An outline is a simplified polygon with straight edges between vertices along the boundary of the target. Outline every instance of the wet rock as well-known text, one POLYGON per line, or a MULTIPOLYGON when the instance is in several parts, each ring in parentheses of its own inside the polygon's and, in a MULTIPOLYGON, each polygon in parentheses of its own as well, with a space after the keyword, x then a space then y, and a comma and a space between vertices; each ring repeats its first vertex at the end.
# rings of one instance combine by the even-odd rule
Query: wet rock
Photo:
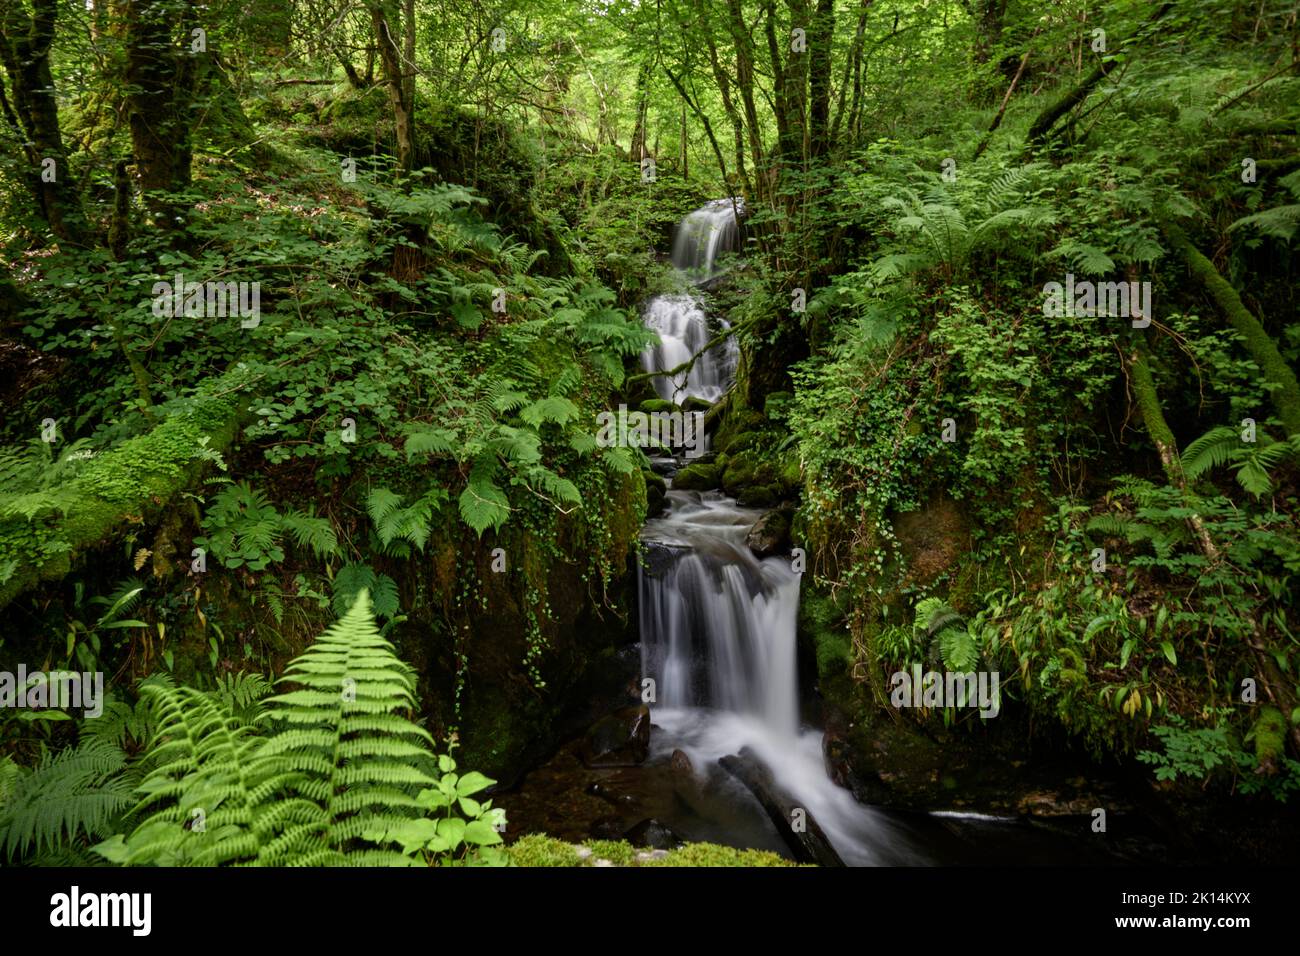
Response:
POLYGON ((598 721, 591 727, 583 741, 582 754, 583 763, 589 767, 618 767, 639 765, 645 761, 649 751, 651 723, 649 708, 643 705, 622 709, 598 721))
MULTIPOLYGON (((596 821, 590 826, 590 839, 615 841, 623 838, 623 825, 616 817, 607 817, 596 821)), ((592 865, 600 865, 596 863, 592 865)))
POLYGON ((744 784, 754 794, 798 862, 813 863, 822 866, 844 866, 842 860, 807 809, 796 804, 792 797, 776 784, 766 766, 761 763, 750 748, 746 747, 737 755, 730 755, 719 759, 719 764, 744 784))
POLYGON ((788 552, 791 543, 790 538, 791 522, 788 512, 774 509, 763 514, 749 531, 746 540, 747 546, 760 558, 788 552))
POLYGON ((635 799, 632 795, 625 793, 620 793, 597 780, 590 784, 586 789, 587 794, 601 798, 616 806, 627 806, 635 803, 635 799))
POLYGON ((624 835, 625 839, 634 846, 660 850, 668 850, 685 843, 685 839, 663 823, 652 818, 641 821, 628 830, 624 835))
POLYGON ((707 414, 713 407, 713 403, 697 396, 686 396, 681 405, 683 412, 690 412, 699 411, 707 414))
POLYGON ((675 749, 671 755, 670 760, 670 769, 673 774, 679 776, 693 776, 694 769, 689 757, 681 749, 675 749))
POLYGON ((717 464, 699 463, 693 463, 680 468, 673 477, 673 490, 693 490, 700 491, 718 488, 721 475, 721 469, 717 464))

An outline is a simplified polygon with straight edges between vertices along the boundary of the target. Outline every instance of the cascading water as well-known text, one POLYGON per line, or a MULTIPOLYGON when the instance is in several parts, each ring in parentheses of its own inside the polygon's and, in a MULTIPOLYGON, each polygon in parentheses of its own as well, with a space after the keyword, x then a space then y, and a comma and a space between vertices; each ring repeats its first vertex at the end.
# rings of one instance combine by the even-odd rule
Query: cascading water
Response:
MULTIPOLYGON (((861 804, 826 776, 819 731, 799 727, 796 625, 800 580, 788 558, 757 559, 744 541, 762 512, 742 508, 719 493, 668 491, 666 514, 647 523, 642 534, 648 554, 639 574, 642 675, 655 680, 653 751, 660 758, 680 748, 712 787, 726 791, 758 816, 757 803, 740 784, 717 766, 719 758, 749 747, 783 790, 813 817, 846 864, 919 862, 890 820, 861 804)), ((690 296, 666 296, 652 300, 645 309, 645 323, 660 333, 664 344, 646 353, 645 364, 650 371, 673 369, 707 342, 706 316, 690 296)), ((711 275, 716 255, 735 244, 734 208, 726 199, 690 214, 677 229, 673 264, 684 271, 711 275)), ((700 357, 688 378, 658 393, 665 398, 691 394, 714 401, 731 385, 732 364, 700 357)))
MULTIPOLYGON (((738 251, 739 231, 736 215, 740 203, 724 199, 714 201, 687 216, 676 229, 672 263, 684 279, 700 283, 715 277, 715 265, 721 253, 738 251)), ((660 343, 647 349, 642 356, 643 367, 649 372, 677 368, 699 352, 712 336, 706 315, 693 294, 674 294, 654 297, 645 305, 644 318, 646 325, 659 334, 660 343)), ((656 377, 654 384, 660 398, 681 403, 686 397, 696 397, 712 403, 722 395, 734 374, 736 347, 730 338, 700 356, 686 374, 656 377)))

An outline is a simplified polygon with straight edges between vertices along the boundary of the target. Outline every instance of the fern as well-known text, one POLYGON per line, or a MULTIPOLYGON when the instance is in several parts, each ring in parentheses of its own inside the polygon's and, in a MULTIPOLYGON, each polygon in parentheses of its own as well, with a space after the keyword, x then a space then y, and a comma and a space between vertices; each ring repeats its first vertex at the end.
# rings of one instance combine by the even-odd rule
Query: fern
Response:
POLYGON ((1065 259, 1074 271, 1087 275, 1104 275, 1113 272, 1116 267, 1114 260, 1104 251, 1094 246, 1068 238, 1046 254, 1050 257, 1065 259))
POLYGON ((26 856, 33 847, 36 852, 52 851, 58 846, 72 843, 82 836, 103 836, 110 826, 132 802, 133 775, 127 770, 125 752, 108 740, 92 737, 53 756, 47 753, 30 773, 8 771, 8 794, 0 808, 0 843, 7 858, 13 859, 17 853, 26 856))
POLYGON ((379 616, 392 619, 399 611, 399 602, 396 582, 389 576, 375 571, 365 563, 353 562, 340 569, 334 580, 332 606, 336 614, 341 615, 357 601, 364 592, 372 596, 374 612, 379 616))
POLYGON ((1229 226, 1229 231, 1250 227, 1264 235, 1290 242, 1300 225, 1300 204, 1289 204, 1276 207, 1238 219, 1229 226))
POLYGON ((455 775, 450 757, 435 755, 430 735, 403 715, 414 706, 414 675, 377 631, 368 595, 363 592, 348 612, 288 667, 280 682, 287 690, 265 701, 265 732, 234 714, 227 702, 255 696, 264 686, 248 677, 214 695, 157 682, 141 690, 155 711, 159 734, 145 761, 152 768, 140 784, 138 812, 149 814, 129 835, 119 834, 95 847, 108 860, 129 865, 418 865, 424 853, 441 854, 481 846, 481 862, 503 862, 489 848, 500 841, 501 812, 471 796, 492 783, 480 774, 455 775))
POLYGON ((918 602, 915 609, 913 629, 918 637, 930 642, 931 651, 948 671, 965 672, 973 670, 980 661, 980 649, 977 637, 966 625, 959 613, 939 598, 930 597, 918 602))
POLYGON ((1227 426, 1217 426, 1188 445, 1182 456, 1183 472, 1189 478, 1197 478, 1214 469, 1227 465, 1232 467, 1239 485, 1256 499, 1272 491, 1273 485, 1270 473, 1288 458, 1300 455, 1300 435, 1283 442, 1276 441, 1261 433, 1256 442, 1244 442, 1237 431, 1227 426))

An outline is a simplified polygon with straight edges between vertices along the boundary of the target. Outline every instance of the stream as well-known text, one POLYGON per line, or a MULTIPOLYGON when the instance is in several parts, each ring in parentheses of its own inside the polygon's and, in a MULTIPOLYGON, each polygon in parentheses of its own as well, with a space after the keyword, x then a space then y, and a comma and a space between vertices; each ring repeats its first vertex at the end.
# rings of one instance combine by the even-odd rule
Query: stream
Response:
MULTIPOLYGON (((1030 825, 1023 818, 958 812, 902 812, 866 806, 828 776, 821 729, 801 721, 797 628, 801 581, 788 556, 756 558, 745 538, 763 511, 744 508, 718 491, 677 491, 670 484, 681 459, 660 456, 651 463, 668 481, 664 512, 643 525, 643 552, 637 571, 640 666, 638 684, 652 679, 648 752, 633 761, 594 769, 576 742, 533 773, 508 807, 512 822, 571 840, 624 837, 651 847, 687 839, 793 855, 789 839, 748 786, 718 762, 743 750, 767 772, 775 789, 816 824, 841 861, 848 866, 998 863, 1117 863, 1102 841, 1088 839, 1087 821, 1059 830, 1030 825)), ((660 343, 641 355, 646 371, 673 369, 687 360, 726 325, 708 318, 701 295, 683 292, 652 298, 643 309, 645 324, 659 333, 660 343)), ((718 256, 738 249, 738 225, 731 200, 717 200, 688 215, 677 228, 671 261, 684 279, 699 286, 714 278, 718 256)), ((691 397, 713 403, 726 393, 734 374, 737 346, 729 339, 700 357, 686 376, 656 378, 657 395, 680 404, 691 397)))

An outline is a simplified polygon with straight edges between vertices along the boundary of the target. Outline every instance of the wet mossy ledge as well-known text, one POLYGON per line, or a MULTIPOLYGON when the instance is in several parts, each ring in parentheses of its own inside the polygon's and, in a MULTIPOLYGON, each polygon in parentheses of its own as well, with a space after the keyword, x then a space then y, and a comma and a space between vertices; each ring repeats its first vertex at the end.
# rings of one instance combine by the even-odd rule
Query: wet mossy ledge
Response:
POLYGON ((452 527, 430 543, 432 574, 403 562, 382 565, 401 578, 399 588, 412 597, 403 604, 418 609, 396 634, 401 651, 421 675, 420 696, 436 734, 456 732, 460 759, 507 787, 548 754, 565 735, 576 733, 607 709, 624 703, 618 695, 633 676, 620 652, 635 640, 631 566, 634 543, 646 513, 646 479, 640 470, 625 475, 594 468, 578 479, 588 506, 579 514, 539 513, 536 524, 522 524, 477 539, 452 527), (512 556, 506 573, 493 570, 494 552, 512 556))
POLYGON ((60 504, 30 517, 12 513, 0 520, 0 553, 11 557, 0 569, 0 609, 41 582, 62 579, 99 547, 106 546, 114 534, 127 525, 144 525, 157 518, 178 495, 198 482, 206 467, 233 443, 242 419, 239 390, 248 373, 236 368, 218 379, 201 394, 185 401, 151 430, 89 460, 58 496, 60 504))
POLYGON ((799 865, 770 851, 744 850, 707 843, 690 843, 671 850, 651 850, 634 847, 626 842, 594 840, 576 844, 538 834, 530 834, 505 848, 512 864, 519 867, 753 867, 793 867, 799 865))

